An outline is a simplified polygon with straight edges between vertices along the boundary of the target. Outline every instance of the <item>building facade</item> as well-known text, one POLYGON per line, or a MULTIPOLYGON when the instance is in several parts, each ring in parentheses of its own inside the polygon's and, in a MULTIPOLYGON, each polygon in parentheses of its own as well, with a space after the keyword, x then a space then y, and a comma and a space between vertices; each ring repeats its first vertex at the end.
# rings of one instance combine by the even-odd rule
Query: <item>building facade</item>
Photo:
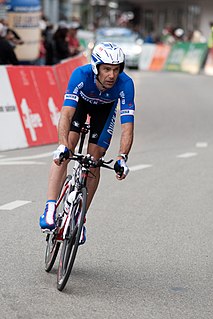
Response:
POLYGON ((213 0, 127 0, 115 0, 111 1, 101 0, 42 0, 43 12, 53 23, 57 23, 60 20, 66 20, 70 21, 74 18, 80 20, 85 29, 91 29, 98 26, 111 26, 116 24, 121 16, 130 18, 132 25, 137 27, 143 34, 153 32, 160 34, 165 26, 178 27, 183 29, 187 33, 196 30, 200 30, 206 38, 208 38, 210 31, 209 23, 213 21, 213 0))

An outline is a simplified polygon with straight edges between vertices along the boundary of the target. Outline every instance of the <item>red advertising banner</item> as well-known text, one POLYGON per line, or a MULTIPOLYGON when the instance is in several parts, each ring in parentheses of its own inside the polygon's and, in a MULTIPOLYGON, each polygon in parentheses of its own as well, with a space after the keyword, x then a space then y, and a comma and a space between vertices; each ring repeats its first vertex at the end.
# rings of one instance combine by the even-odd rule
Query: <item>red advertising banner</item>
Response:
POLYGON ((149 67, 149 70, 158 71, 162 70, 163 68, 170 51, 171 47, 168 45, 163 44, 160 44, 156 45, 156 48, 153 56, 152 61, 149 67))
POLYGON ((206 62, 204 68, 204 72, 205 74, 213 76, 213 48, 209 49, 209 50, 206 62))
POLYGON ((60 94, 52 67, 38 67, 34 66, 30 67, 23 66, 17 67, 9 66, 7 69, 9 77, 15 98, 25 132, 28 144, 31 146, 39 145, 57 142, 57 123, 59 118, 60 110, 62 103, 62 99, 60 94))
POLYGON ((76 68, 79 66, 87 64, 88 62, 87 58, 85 54, 82 54, 78 56, 67 60, 66 60, 63 62, 54 66, 55 73, 58 80, 58 85, 60 89, 61 95, 64 96, 65 91, 67 87, 70 77, 75 68, 76 68))
POLYGON ((65 91, 67 87, 70 76, 74 69, 75 68, 68 70, 66 63, 68 62, 64 63, 58 64, 53 67, 55 72, 56 78, 57 78, 59 90, 62 97, 64 96, 65 91))

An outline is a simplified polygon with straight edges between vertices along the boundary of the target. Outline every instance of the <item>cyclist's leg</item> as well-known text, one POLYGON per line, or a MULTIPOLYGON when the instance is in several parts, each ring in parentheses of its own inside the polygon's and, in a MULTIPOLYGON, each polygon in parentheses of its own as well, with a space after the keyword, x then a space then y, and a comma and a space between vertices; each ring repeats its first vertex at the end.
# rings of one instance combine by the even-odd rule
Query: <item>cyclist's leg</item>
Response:
MULTIPOLYGON (((70 161, 65 161, 59 166, 57 165, 53 162, 50 169, 48 183, 47 200, 44 212, 40 217, 40 227, 43 229, 47 229, 51 230, 55 228, 56 205, 56 203, 57 199, 63 183, 66 177, 67 173, 67 166, 69 162, 70 161)), ((70 149, 74 150, 79 138, 79 134, 75 132, 70 132, 69 135, 69 139, 70 141, 68 146, 70 149)))
MULTIPOLYGON (((70 161, 65 161, 59 166, 57 165, 53 162, 51 166, 50 171, 48 185, 48 191, 47 196, 48 200, 56 200, 60 191, 62 184, 66 177, 67 173, 67 166, 69 162, 70 161)), ((70 131, 68 139, 69 141, 69 149, 73 150, 74 151, 79 139, 79 133, 73 132, 70 131)))
MULTIPOLYGON (((77 107, 74 112, 73 115, 70 125, 70 130, 68 138, 68 147, 73 151, 74 151, 79 139, 80 131, 86 119, 87 114, 84 102, 80 98, 77 107)), ((49 175, 48 187, 47 198, 50 200, 56 200, 60 191, 63 182, 65 178, 67 173, 67 169, 68 161, 64 161, 60 166, 57 166, 54 162, 52 163, 49 175)))

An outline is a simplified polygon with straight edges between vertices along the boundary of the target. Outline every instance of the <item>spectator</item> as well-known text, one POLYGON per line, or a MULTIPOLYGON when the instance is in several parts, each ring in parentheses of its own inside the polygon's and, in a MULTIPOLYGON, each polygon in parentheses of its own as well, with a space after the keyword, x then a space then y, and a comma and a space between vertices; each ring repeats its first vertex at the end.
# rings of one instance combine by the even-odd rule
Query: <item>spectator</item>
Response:
POLYGON ((54 32, 54 28, 53 24, 47 24, 46 29, 42 31, 42 32, 44 39, 44 47, 46 52, 45 57, 45 64, 48 65, 53 65, 54 63, 54 43, 53 38, 54 32))
POLYGON ((54 61, 55 63, 59 63, 62 60, 67 58, 71 56, 69 49, 69 44, 68 29, 66 25, 65 25, 61 23, 63 22, 59 23, 58 29, 56 31, 53 36, 54 44, 54 61))
POLYGON ((167 26, 162 30, 161 41, 162 43, 166 44, 171 45, 175 43, 175 38, 173 34, 173 28, 171 26, 167 26))
POLYGON ((78 22, 72 22, 69 27, 69 36, 68 34, 69 40, 69 47, 70 55, 73 56, 77 55, 79 53, 83 50, 77 37, 77 30, 78 30, 80 26, 78 22))
POLYGON ((184 41, 184 37, 185 33, 183 29, 180 27, 176 27, 178 28, 174 28, 173 33, 173 37, 174 35, 175 42, 182 42, 184 41))
POLYGON ((43 12, 41 14, 40 22, 39 20, 39 25, 41 32, 45 31, 49 23, 49 19, 45 16, 43 12))
POLYGON ((21 45, 25 43, 24 42, 20 37, 13 29, 7 28, 6 39, 10 44, 13 48, 14 50, 17 45, 21 45))
POLYGON ((4 25, 0 23, 0 65, 4 65, 9 64, 18 65, 19 63, 13 48, 10 44, 6 39, 5 37, 6 37, 7 30, 5 26, 4 25))
POLYGON ((14 30, 10 28, 7 20, 5 19, 1 19, 0 22, 5 28, 6 32, 5 36, 6 38, 13 48, 17 47, 16 46, 16 45, 20 45, 24 44, 24 42, 18 34, 14 30))
POLYGON ((154 37, 153 36, 151 32, 147 34, 144 39, 144 43, 148 43, 151 44, 155 43, 154 37))
POLYGON ((45 65, 46 60, 46 56, 45 41, 45 36, 44 32, 41 32, 41 36, 39 50, 39 55, 36 61, 35 62, 36 65, 45 65))
POLYGON ((207 42, 205 37, 203 35, 201 31, 199 30, 194 30, 192 33, 190 41, 193 43, 205 43, 207 42))

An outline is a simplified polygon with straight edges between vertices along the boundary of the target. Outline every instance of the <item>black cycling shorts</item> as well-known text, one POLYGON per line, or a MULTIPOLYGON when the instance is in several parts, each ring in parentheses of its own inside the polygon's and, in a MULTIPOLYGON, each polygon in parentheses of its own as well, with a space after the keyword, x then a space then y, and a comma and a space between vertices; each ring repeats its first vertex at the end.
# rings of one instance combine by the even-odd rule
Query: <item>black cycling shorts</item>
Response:
POLYGON ((80 98, 75 112, 71 123, 70 130, 75 132, 80 133, 81 129, 83 126, 87 118, 88 113, 90 117, 90 129, 89 142, 100 146, 106 149, 109 147, 113 132, 115 123, 116 115, 116 109, 117 103, 113 102, 114 103, 99 104, 97 105, 89 103, 80 98))

